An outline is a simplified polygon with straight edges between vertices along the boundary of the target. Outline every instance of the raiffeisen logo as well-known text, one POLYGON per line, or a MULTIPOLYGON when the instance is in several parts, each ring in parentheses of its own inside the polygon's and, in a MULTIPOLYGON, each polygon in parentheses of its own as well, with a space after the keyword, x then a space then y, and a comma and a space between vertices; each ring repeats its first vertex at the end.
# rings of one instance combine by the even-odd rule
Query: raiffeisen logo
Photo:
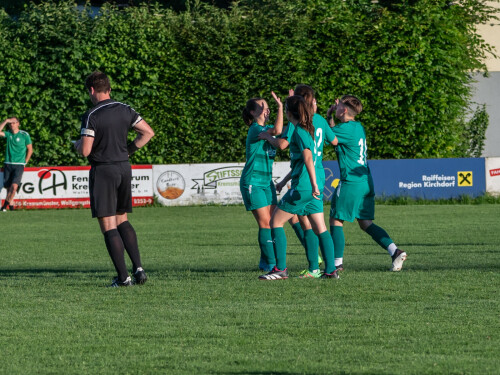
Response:
POLYGON ((67 190, 67 179, 65 173, 57 169, 45 169, 38 172, 39 181, 38 188, 40 194, 42 194, 46 191, 51 191, 52 195, 57 195, 58 188, 62 188, 63 190, 67 190))

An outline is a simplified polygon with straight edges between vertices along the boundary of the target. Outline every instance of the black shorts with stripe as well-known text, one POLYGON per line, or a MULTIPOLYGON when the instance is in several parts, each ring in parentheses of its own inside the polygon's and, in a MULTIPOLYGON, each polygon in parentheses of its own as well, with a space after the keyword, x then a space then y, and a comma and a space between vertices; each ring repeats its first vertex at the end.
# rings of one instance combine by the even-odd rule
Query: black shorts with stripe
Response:
POLYGON ((130 163, 127 161, 114 163, 93 165, 90 170, 89 177, 90 202, 92 217, 105 217, 114 216, 118 213, 128 213, 132 212, 132 196, 131 187, 132 173, 130 163))

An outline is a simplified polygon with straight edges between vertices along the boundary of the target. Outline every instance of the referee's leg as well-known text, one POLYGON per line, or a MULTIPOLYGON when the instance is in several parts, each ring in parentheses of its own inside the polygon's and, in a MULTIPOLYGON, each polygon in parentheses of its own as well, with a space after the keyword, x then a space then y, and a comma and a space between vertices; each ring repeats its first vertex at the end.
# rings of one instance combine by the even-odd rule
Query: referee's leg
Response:
POLYGON ((120 235, 117 229, 117 223, 116 216, 109 216, 107 217, 98 217, 99 224, 102 232, 103 233, 106 246, 115 268, 118 274, 118 282, 125 282, 128 277, 128 273, 124 257, 124 244, 120 235))
POLYGON ((142 268, 140 253, 138 246, 138 242, 136 232, 135 230, 128 220, 126 212, 122 214, 117 214, 116 218, 117 220, 117 228, 120 235, 124 244, 126 250, 132 262, 133 266, 133 273, 135 274, 138 268, 142 268))

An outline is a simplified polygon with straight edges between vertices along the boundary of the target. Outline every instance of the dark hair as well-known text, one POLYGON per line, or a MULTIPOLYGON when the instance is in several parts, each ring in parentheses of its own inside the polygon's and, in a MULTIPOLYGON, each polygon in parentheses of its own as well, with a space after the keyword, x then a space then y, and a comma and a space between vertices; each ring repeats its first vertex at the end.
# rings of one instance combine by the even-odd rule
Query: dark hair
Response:
POLYGON ((96 92, 101 93, 105 93, 110 91, 111 89, 109 78, 103 73, 99 71, 95 71, 86 78, 85 83, 85 87, 89 92, 92 86, 96 92))
POLYGON ((294 95, 302 96, 310 109, 310 112, 314 114, 314 107, 315 93, 311 86, 303 84, 298 84, 300 85, 297 85, 294 91, 294 95))
POLYGON ((362 112, 363 107, 361 102, 360 99, 352 95, 343 95, 340 99, 341 102, 347 107, 349 115, 353 116, 353 117, 357 115, 362 112))
POLYGON ((257 102, 265 99, 258 97, 257 98, 253 98, 249 99, 246 103, 246 105, 242 112, 242 116, 245 123, 245 124, 250 125, 254 122, 254 116, 249 112, 258 110, 258 109, 262 106, 257 102))
POLYGON ((308 132, 314 140, 314 127, 312 123, 312 118, 313 114, 302 96, 295 95, 287 98, 285 102, 286 110, 290 112, 293 116, 299 120, 298 125, 308 132))

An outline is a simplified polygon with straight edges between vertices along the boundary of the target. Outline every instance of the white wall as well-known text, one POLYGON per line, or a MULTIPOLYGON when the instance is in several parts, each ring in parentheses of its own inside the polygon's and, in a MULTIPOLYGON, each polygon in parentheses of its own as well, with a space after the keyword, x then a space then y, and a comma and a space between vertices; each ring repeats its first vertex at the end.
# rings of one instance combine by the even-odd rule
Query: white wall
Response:
MULTIPOLYGON (((500 58, 495 58, 489 55, 485 62, 489 72, 489 78, 482 77, 482 73, 475 76, 477 81, 474 85, 474 94, 472 101, 481 104, 486 104, 487 111, 489 115, 489 126, 486 133, 486 137, 485 146, 483 150, 483 156, 486 157, 500 156, 500 58)), ((500 20, 494 20, 484 25, 478 27, 479 32, 487 43, 495 47, 497 55, 500 55, 500 20)), ((497 16, 500 17, 500 3, 488 1, 488 4, 498 8, 497 16)))

